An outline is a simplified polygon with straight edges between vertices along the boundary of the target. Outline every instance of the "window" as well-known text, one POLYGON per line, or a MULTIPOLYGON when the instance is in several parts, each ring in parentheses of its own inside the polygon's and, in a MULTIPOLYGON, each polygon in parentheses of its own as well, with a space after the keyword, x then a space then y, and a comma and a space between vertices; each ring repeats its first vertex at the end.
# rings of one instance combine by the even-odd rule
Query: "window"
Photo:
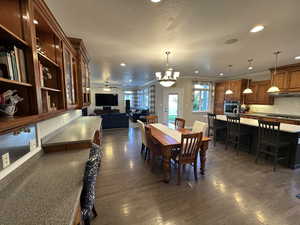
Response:
POLYGON ((130 104, 133 105, 134 101, 134 92, 130 91, 125 91, 124 94, 124 100, 126 103, 126 100, 130 100, 130 104))
POLYGON ((138 106, 142 108, 149 108, 149 89, 147 88, 139 90, 138 91, 138 106))
POLYGON ((198 84, 194 84, 193 93, 193 112, 205 112, 209 111, 210 102, 211 98, 211 84, 209 83, 196 83, 198 84))

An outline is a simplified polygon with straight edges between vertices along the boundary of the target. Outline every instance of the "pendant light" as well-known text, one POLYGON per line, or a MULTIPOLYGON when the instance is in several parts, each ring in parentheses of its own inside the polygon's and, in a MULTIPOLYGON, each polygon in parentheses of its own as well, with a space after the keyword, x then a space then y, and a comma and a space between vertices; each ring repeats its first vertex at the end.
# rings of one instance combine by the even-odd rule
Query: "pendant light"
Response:
MULTIPOLYGON (((273 80, 274 79, 270 79, 272 80, 271 87, 266 91, 269 93, 275 93, 280 92, 280 89, 276 86, 274 85, 273 80)), ((276 51, 275 53, 274 51, 275 59, 275 67, 274 71, 273 76, 277 74, 278 61, 278 57, 281 52, 280 51, 276 51)))
MULTIPOLYGON (((233 93, 233 92, 230 88, 229 86, 229 90, 228 88, 225 92, 225 95, 232 95, 233 93)), ((228 65, 228 70, 229 74, 230 74, 232 66, 233 65, 228 65)))
POLYGON ((158 81, 163 87, 170 87, 175 84, 176 81, 180 74, 180 72, 174 72, 172 68, 169 65, 169 56, 171 53, 172 52, 168 51, 166 53, 165 51, 166 57, 166 70, 163 76, 162 73, 163 72, 156 72, 155 74, 158 81))
MULTIPOLYGON (((251 88, 250 87, 250 79, 248 79, 247 87, 243 92, 243 94, 252 94, 253 92, 251 88)), ((248 61, 249 65, 248 68, 249 74, 250 72, 253 68, 252 64, 253 60, 254 59, 249 59, 248 61)))

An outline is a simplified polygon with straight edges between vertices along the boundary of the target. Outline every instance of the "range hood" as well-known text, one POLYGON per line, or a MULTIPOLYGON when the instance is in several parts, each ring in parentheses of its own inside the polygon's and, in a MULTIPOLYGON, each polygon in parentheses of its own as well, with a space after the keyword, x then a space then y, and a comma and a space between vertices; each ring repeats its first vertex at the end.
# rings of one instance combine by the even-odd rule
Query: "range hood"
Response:
POLYGON ((269 95, 276 97, 300 97, 300 92, 279 92, 275 93, 269 93, 269 95))

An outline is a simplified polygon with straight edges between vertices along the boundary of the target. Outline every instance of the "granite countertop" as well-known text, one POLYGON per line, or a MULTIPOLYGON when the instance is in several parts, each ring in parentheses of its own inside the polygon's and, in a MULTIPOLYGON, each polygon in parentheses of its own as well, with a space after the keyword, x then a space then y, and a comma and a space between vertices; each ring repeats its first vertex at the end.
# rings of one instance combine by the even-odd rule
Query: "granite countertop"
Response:
POLYGON ((0 225, 15 225, 19 224, 26 225, 71 225, 79 203, 85 164, 88 158, 89 150, 85 150, 78 150, 48 154, 44 154, 41 158, 37 160, 20 175, 0 191, 0 225))
MULTIPOLYGON (((281 123, 280 128, 280 130, 285 132, 292 133, 300 133, 300 126, 298 125, 294 125, 285 123, 281 123)), ((258 127, 258 121, 257 119, 241 118, 241 124, 250 125, 250 126, 254 126, 258 127)), ((217 119, 225 121, 227 120, 226 115, 217 115, 217 119)))
POLYGON ((280 114, 264 113, 247 113, 243 115, 248 116, 264 117, 278 119, 283 119, 287 121, 295 121, 300 122, 300 116, 292 115, 280 114))
POLYGON ((67 125, 54 133, 54 135, 52 135, 43 140, 42 139, 42 143, 43 147, 50 146, 61 145, 59 144, 78 143, 89 142, 91 141, 91 137, 93 137, 94 132, 98 129, 99 131, 101 124, 102 120, 100 117, 90 116, 88 117, 81 117, 71 122, 67 125))

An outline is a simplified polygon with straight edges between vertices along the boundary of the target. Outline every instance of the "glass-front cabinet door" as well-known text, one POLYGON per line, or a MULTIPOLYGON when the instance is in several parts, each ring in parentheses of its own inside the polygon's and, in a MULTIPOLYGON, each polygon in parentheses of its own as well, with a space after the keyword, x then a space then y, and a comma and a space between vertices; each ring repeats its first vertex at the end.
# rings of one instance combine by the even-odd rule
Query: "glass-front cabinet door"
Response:
POLYGON ((64 51, 64 66, 65 76, 65 80, 66 96, 67 106, 71 106, 76 104, 75 93, 75 79, 74 75, 72 57, 73 59, 71 52, 69 51, 65 48, 64 51))

